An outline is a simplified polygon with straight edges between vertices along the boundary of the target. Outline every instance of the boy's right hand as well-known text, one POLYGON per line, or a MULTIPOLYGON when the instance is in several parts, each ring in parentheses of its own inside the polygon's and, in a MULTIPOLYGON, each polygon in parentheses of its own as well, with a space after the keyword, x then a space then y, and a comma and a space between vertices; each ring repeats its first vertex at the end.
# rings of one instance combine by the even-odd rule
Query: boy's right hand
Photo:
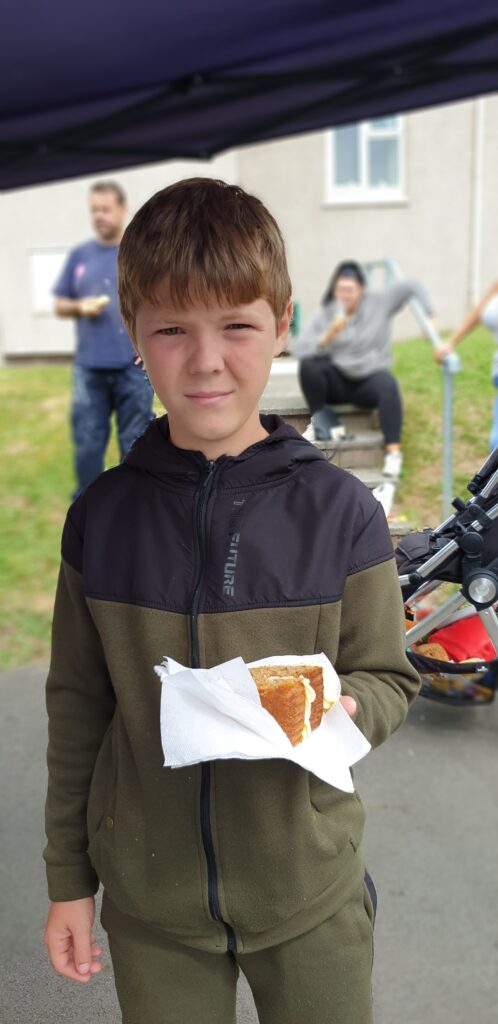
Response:
POLYGON ((87 897, 79 900, 51 903, 45 926, 44 939, 52 966, 57 973, 72 980, 83 982, 88 982, 93 974, 100 972, 102 966, 96 958, 102 953, 101 947, 97 945, 93 931, 93 925, 95 913, 95 902, 93 897, 87 897))

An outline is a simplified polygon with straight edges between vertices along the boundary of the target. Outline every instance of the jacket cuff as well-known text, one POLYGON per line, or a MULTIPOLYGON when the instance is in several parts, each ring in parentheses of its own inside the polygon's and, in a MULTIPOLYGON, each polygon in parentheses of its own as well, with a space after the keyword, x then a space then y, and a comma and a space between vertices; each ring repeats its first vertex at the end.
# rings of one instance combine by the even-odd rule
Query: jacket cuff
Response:
POLYGON ((49 897, 52 902, 60 902, 80 899, 95 895, 99 887, 99 880, 89 861, 88 864, 83 864, 62 867, 50 865, 46 867, 49 897))

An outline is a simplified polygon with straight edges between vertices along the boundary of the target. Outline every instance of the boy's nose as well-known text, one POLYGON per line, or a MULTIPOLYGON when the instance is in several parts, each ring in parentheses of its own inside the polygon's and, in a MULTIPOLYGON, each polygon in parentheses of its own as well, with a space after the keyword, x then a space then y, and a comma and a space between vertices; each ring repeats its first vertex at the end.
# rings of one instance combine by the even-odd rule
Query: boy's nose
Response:
POLYGON ((212 373, 223 369, 224 363, 221 346, 216 338, 210 332, 206 332, 192 339, 188 361, 188 367, 190 372, 199 374, 212 373))

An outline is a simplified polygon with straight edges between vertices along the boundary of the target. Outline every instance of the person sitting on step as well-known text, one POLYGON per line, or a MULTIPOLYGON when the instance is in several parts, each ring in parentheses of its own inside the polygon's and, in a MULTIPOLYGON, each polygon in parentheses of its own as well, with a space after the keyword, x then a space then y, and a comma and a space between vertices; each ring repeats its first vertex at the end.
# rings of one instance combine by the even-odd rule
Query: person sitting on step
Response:
POLYGON ((365 272, 357 261, 342 261, 336 268, 319 307, 302 333, 294 340, 293 353, 300 362, 299 370, 300 384, 310 410, 316 440, 343 440, 347 433, 331 405, 348 403, 367 408, 378 408, 380 424, 385 443, 384 476, 399 477, 402 464, 401 441, 402 418, 402 402, 398 384, 391 372, 390 330, 392 317, 413 297, 418 298, 426 314, 432 318, 433 307, 425 288, 415 280, 398 281, 381 291, 368 291, 365 272))

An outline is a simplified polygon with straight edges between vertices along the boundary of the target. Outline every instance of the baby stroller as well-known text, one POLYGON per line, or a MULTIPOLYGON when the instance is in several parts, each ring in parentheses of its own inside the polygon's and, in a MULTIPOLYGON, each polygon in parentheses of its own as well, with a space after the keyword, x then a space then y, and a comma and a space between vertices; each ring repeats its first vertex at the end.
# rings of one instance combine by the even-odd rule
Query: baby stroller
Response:
POLYGON ((408 535, 399 542, 395 552, 407 623, 407 654, 422 678, 421 696, 454 706, 474 706, 493 702, 498 684, 498 494, 498 449, 497 447, 467 485, 472 497, 467 501, 457 498, 452 502, 455 512, 435 529, 408 535), (466 650, 461 637, 473 637, 474 645, 466 650), (421 617, 423 605, 433 604, 425 617, 421 617))

